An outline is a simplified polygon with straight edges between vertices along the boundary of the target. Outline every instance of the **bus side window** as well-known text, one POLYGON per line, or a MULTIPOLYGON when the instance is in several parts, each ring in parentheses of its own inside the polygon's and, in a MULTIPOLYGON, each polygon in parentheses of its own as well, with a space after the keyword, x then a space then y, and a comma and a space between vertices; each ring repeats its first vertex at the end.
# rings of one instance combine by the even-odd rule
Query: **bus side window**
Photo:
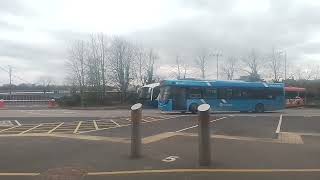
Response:
POLYGON ((238 89, 234 88, 232 92, 232 98, 236 99, 240 99, 242 96, 242 94, 241 89, 238 89))
POLYGON ((232 97, 232 89, 221 88, 221 90, 219 87, 218 92, 218 99, 231 99, 232 97))
POLYGON ((217 89, 211 88, 205 88, 203 92, 204 92, 203 95, 205 99, 216 99, 217 97, 217 89))
POLYGON ((199 88, 190 88, 188 91, 188 97, 191 99, 200 99, 202 97, 201 93, 201 89, 199 88))

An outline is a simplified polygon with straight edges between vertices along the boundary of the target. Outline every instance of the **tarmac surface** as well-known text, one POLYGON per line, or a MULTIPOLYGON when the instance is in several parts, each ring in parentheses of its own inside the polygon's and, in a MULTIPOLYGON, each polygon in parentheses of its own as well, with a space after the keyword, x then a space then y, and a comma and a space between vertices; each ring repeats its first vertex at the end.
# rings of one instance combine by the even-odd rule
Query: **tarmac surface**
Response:
POLYGON ((279 112, 258 114, 250 113, 212 113, 210 118, 211 148, 211 165, 203 167, 198 165, 198 122, 197 115, 173 113, 165 114, 155 110, 144 110, 141 124, 142 146, 142 157, 137 159, 130 158, 131 123, 129 110, 66 110, 62 109, 42 110, 0 110, 0 179, 40 179, 49 169, 70 168, 81 170, 85 173, 85 179, 165 179, 211 179, 215 178, 224 179, 320 179, 320 109, 302 109, 290 109, 279 112))

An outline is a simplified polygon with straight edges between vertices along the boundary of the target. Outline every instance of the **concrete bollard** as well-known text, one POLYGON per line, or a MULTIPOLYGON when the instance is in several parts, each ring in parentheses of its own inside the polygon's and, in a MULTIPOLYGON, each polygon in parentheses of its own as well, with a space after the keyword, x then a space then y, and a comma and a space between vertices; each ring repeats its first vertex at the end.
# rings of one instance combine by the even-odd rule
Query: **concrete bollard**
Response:
POLYGON ((141 157, 141 140, 140 125, 142 117, 142 104, 138 103, 136 104, 134 104, 131 108, 131 121, 132 125, 131 144, 131 157, 133 158, 137 158, 141 157))
POLYGON ((210 105, 208 104, 203 104, 198 107, 199 116, 198 117, 198 121, 199 125, 198 127, 199 147, 199 165, 202 166, 210 166, 211 162, 211 157, 210 138, 210 129, 209 125, 210 113, 210 105))

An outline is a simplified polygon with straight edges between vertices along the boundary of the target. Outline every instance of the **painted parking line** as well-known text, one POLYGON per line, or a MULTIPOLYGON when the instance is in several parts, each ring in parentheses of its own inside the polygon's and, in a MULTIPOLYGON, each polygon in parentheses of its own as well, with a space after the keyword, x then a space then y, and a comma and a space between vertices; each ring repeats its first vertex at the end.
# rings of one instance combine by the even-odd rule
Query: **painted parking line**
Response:
POLYGON ((12 127, 5 129, 0 130, 0 133, 13 129, 19 126, 15 126, 13 127, 12 127))
POLYGON ((96 128, 93 121, 82 121, 81 125, 80 125, 78 130, 77 133, 84 132, 92 130, 96 130, 96 128))
MULTIPOLYGON (((40 125, 37 125, 31 128, 21 132, 18 134, 24 134, 28 132, 41 126, 42 126, 42 124, 38 124, 40 125)), ((21 127, 21 126, 20 125, 20 127, 21 127)))
POLYGON ((76 128, 78 124, 78 122, 72 122, 68 123, 65 123, 53 131, 52 133, 73 133, 76 128))
MULTIPOLYGON (((198 127, 198 124, 196 125, 185 128, 175 131, 177 133, 182 132, 186 130, 198 127)), ((222 117, 220 118, 209 121, 211 122, 209 123, 221 120, 226 118, 228 117, 222 117)))
POLYGON ((21 123, 17 120, 15 120, 15 123, 19 126, 21 126, 21 123))
POLYGON ((49 134, 50 134, 55 130, 64 124, 64 122, 63 122, 59 124, 52 129, 47 132, 49 134))
POLYGON ((122 126, 113 120, 109 120, 112 122, 117 126, 119 127, 122 126))
POLYGON ((281 130, 282 120, 283 115, 281 113, 278 123, 277 128, 275 132, 275 138, 278 138, 279 134, 281 130))
POLYGON ((78 125, 76 127, 73 132, 74 134, 77 133, 77 132, 79 129, 82 123, 82 121, 79 121, 78 125))
POLYGON ((53 128, 57 126, 59 124, 57 123, 43 123, 42 126, 39 127, 35 129, 30 130, 32 131, 26 132, 29 133, 46 133, 52 129, 53 128))
POLYGON ((100 129, 99 128, 97 124, 96 120, 93 120, 93 123, 96 130, 100 129))
POLYGON ((142 119, 142 122, 152 122, 145 119, 142 119))

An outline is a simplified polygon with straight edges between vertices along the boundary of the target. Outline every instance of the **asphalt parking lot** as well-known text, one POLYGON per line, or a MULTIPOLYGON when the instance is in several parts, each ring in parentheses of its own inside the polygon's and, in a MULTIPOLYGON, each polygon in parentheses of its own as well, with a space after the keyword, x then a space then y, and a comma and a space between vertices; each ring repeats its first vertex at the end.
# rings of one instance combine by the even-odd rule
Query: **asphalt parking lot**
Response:
POLYGON ((264 179, 276 178, 281 179, 290 179, 300 177, 315 179, 320 179, 320 111, 315 109, 291 109, 280 112, 259 114, 245 113, 217 113, 211 114, 210 121, 212 165, 208 167, 198 167, 198 136, 197 115, 172 113, 167 115, 154 110, 144 111, 141 127, 143 150, 143 157, 139 159, 133 159, 129 158, 130 150, 131 124, 128 110, 108 111, 73 111, 67 110, 7 111, 0 111, 0 145, 1 149, 0 158, 0 179, 35 179, 40 177, 40 173, 53 168, 70 167, 84 169, 88 175, 85 179, 104 179, 110 176, 114 179, 125 179, 132 178, 147 179, 151 177, 159 179, 211 178, 232 179, 236 177, 240 179, 254 179, 258 177, 264 179))

